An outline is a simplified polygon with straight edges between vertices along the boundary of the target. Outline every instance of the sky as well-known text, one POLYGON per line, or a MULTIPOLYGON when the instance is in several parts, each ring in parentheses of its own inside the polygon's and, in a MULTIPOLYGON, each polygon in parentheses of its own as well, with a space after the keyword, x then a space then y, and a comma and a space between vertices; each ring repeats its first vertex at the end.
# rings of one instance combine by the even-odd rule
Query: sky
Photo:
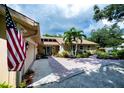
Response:
MULTIPOLYGON (((31 18, 40 23, 40 29, 41 35, 46 34, 62 34, 66 31, 67 31, 72 27, 74 27, 80 30, 83 30, 85 35, 89 36, 91 32, 92 29, 95 29, 102 28, 105 24, 110 25, 111 25, 111 23, 105 20, 104 20, 97 22, 94 20, 93 19, 93 13, 94 15, 93 6, 95 5, 91 4, 85 4, 87 5, 79 4, 81 5, 77 4, 30 4, 9 4, 8 6, 21 13, 22 13, 27 16, 31 18)), ((97 5, 102 9, 108 5, 103 4, 97 5)))

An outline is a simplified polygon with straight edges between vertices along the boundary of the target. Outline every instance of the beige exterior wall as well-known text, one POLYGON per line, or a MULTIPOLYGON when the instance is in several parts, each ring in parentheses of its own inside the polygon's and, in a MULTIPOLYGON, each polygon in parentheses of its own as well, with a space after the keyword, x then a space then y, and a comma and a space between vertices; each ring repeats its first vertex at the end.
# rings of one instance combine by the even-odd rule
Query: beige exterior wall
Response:
POLYGON ((26 52, 26 58, 24 66, 24 73, 27 71, 30 66, 34 61, 36 59, 37 49, 37 44, 34 43, 36 42, 33 42, 29 37, 27 41, 29 42, 28 48, 26 52))
POLYGON ((0 54, 1 52, 0 57, 0 83, 6 82, 7 83, 8 83, 14 87, 16 86, 16 72, 10 72, 8 71, 7 58, 7 47, 6 40, 2 39, 0 39, 0 54))
MULTIPOLYGON (((47 47, 51 47, 53 51, 52 52, 53 55, 59 53, 63 52, 64 50, 67 51, 71 51, 71 46, 72 48, 71 44, 69 47, 69 45, 65 45, 61 44, 61 45, 54 47, 56 46, 46 45, 48 46, 44 45, 44 47, 44 48, 43 48, 41 49, 45 51, 45 49, 43 49, 47 47), (58 47, 58 48, 57 49, 57 47, 58 47), (54 52, 55 52, 55 53, 54 54, 54 52)), ((97 45, 78 45, 78 49, 77 47, 78 51, 81 51, 79 52, 83 51, 82 52, 88 50, 95 51, 97 47, 97 45), (82 50, 81 48, 80 50, 80 46, 83 46, 82 50)), ((45 52, 42 53, 45 54, 45 52)))
MULTIPOLYGON (((77 49, 82 51, 84 51, 84 50, 96 50, 97 45, 78 45, 78 48, 77 49), (83 49, 80 49, 80 46, 83 46, 83 49)), ((60 48, 60 51, 63 51, 63 48, 64 50, 71 50, 71 46, 64 45, 64 47, 60 48), (62 50, 61 50, 62 49, 62 50)))
MULTIPOLYGON (((0 56, 0 83, 6 82, 7 83, 8 83, 14 87, 16 87, 16 72, 11 72, 13 71, 9 72, 8 70, 7 59, 7 45, 6 40, 2 39, 0 39, 0 53, 2 53, 0 56)), ((29 41, 29 46, 26 52, 26 58, 24 66, 22 72, 20 74, 20 78, 21 78, 23 74, 27 71, 30 66, 34 61, 36 57, 37 52, 37 48, 36 44, 32 44, 31 42, 33 41, 29 41)))
POLYGON ((78 49, 80 50, 80 46, 83 46, 83 50, 95 50, 96 49, 96 45, 78 45, 78 49))
POLYGON ((1 52, 0 57, 0 83, 6 82, 7 83, 8 83, 14 87, 16 87, 16 72, 10 72, 8 71, 7 58, 7 46, 6 39, 4 38, 6 38, 5 23, 5 16, 4 18, 1 14, 0 16, 0 54, 1 52))
MULTIPOLYGON (((16 87, 16 84, 17 80, 16 82, 17 75, 16 77, 16 72, 11 72, 13 71, 9 72, 8 70, 7 59, 7 48, 6 37, 6 33, 5 28, 6 30, 5 23, 5 16, 4 18, 1 14, 0 16, 0 54, 1 52, 0 57, 0 83, 6 82, 7 83, 8 83, 14 87, 16 87)), ((36 56, 37 52, 37 46, 32 38, 26 38, 26 39, 29 43, 29 47, 27 51, 27 57, 25 61, 24 69, 22 70, 20 74, 20 79, 21 77, 27 70, 34 60, 36 56)))

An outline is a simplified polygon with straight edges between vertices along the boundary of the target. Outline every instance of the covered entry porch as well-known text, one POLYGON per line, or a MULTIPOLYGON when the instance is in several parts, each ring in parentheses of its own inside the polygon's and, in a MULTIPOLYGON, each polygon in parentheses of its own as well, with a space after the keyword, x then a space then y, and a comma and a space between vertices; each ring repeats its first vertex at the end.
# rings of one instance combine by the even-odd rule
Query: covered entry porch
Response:
POLYGON ((59 46, 57 45, 44 45, 43 50, 44 48, 44 55, 48 56, 55 55, 59 52, 59 46))

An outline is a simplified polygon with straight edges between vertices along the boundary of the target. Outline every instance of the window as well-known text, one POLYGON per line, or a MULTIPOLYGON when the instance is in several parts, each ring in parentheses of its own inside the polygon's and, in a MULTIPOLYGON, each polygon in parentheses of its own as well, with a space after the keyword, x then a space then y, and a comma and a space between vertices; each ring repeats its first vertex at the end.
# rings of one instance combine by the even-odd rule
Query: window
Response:
POLYGON ((83 47, 84 46, 80 45, 80 49, 83 49, 83 47))
POLYGON ((40 40, 43 42, 43 39, 40 40))
POLYGON ((90 46, 88 46, 88 51, 90 48, 90 46))
POLYGON ((49 39, 50 42, 52 42, 52 39, 49 39))
POLYGON ((44 41, 48 41, 48 39, 44 39, 44 41))
POLYGON ((54 42, 57 42, 55 41, 57 40, 53 39, 54 42))

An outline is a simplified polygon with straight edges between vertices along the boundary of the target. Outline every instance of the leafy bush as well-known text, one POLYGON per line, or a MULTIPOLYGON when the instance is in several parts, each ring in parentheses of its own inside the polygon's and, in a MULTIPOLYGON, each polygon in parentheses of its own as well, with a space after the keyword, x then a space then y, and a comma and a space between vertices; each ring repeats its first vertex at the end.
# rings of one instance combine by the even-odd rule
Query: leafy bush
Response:
POLYGON ((0 83, 0 88, 11 88, 13 87, 5 82, 1 84, 0 83))
POLYGON ((34 71, 30 69, 25 73, 25 75, 29 75, 34 74, 34 71))
POLYGON ((94 55, 96 52, 96 50, 88 50, 87 52, 91 53, 90 54, 90 55, 94 55))
POLYGON ((90 56, 92 55, 92 51, 88 51, 90 50, 86 51, 87 55, 90 56))
POLYGON ((82 58, 82 54, 77 54, 76 57, 78 58, 82 58))
POLYGON ((60 57, 68 58, 69 56, 69 52, 68 51, 64 51, 60 53, 59 53, 55 56, 60 57))
POLYGON ((80 58, 86 58, 90 56, 88 55, 90 54, 86 53, 79 54, 81 53, 77 54, 77 56, 75 57, 80 58))
POLYGON ((113 50, 111 53, 111 58, 116 59, 124 59, 124 50, 113 50))
POLYGON ((24 82, 22 82, 19 84, 19 88, 25 88, 27 86, 26 82, 22 81, 24 82))
POLYGON ((97 54, 97 58, 104 59, 108 59, 110 57, 108 53, 99 51, 95 54, 97 54))
POLYGON ((110 57, 108 58, 113 59, 118 59, 119 58, 117 52, 118 51, 114 51, 110 53, 110 57))
POLYGON ((63 57, 69 57, 69 52, 67 51, 63 51, 62 53, 63 57))
MULTIPOLYGON (((23 81, 24 81, 25 81, 26 85, 28 85, 32 83, 33 81, 33 77, 35 73, 33 70, 29 69, 23 76, 23 81)), ((23 86, 24 82, 22 83, 22 84, 23 86)))
POLYGON ((118 50, 117 53, 119 59, 124 59, 124 50, 118 50))
POLYGON ((63 57, 61 53, 57 53, 56 57, 63 57))
POLYGON ((101 48, 97 49, 97 51, 105 52, 105 49, 104 48, 101 48))

